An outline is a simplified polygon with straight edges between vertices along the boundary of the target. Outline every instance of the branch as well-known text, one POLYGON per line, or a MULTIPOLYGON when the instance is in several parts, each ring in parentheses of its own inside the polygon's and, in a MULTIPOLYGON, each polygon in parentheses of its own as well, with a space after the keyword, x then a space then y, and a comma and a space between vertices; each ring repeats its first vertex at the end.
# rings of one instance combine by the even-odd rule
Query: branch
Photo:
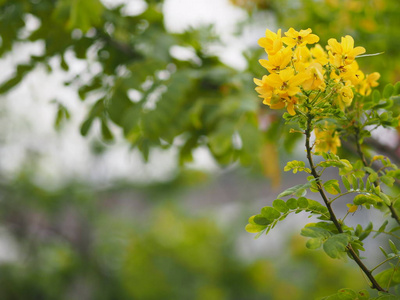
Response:
MULTIPOLYGON (((316 180, 318 190, 329 212, 330 216, 330 220, 333 222, 339 233, 343 233, 343 229, 341 225, 335 215, 332 208, 331 204, 326 195, 322 187, 320 177, 316 171, 316 169, 312 157, 310 142, 311 130, 312 130, 311 125, 313 118, 313 114, 307 113, 307 127, 305 131, 306 139, 305 145, 307 153, 307 158, 310 165, 311 173, 316 180)), ((371 283, 373 288, 377 289, 378 291, 387 292, 386 290, 381 287, 372 274, 370 270, 366 267, 352 247, 349 243, 346 248, 348 252, 353 259, 369 279, 371 283)))
MULTIPOLYGON (((361 145, 359 141, 359 137, 360 129, 357 127, 355 127, 355 135, 357 150, 358 155, 359 155, 364 166, 367 167, 368 165, 367 161, 363 152, 361 148, 361 145)), ((391 217, 396 220, 396 221, 400 226, 400 218, 396 210, 393 205, 393 203, 389 204, 391 205, 387 205, 391 213, 391 217)), ((374 186, 376 187, 379 185, 375 182, 373 182, 374 186)), ((367 170, 366 173, 366 174, 370 174, 367 170)), ((380 144, 375 141, 376 143, 380 145, 380 144)), ((380 146, 384 147, 383 145, 380 146)), ((396 156, 395 156, 395 157, 399 158, 396 156)))

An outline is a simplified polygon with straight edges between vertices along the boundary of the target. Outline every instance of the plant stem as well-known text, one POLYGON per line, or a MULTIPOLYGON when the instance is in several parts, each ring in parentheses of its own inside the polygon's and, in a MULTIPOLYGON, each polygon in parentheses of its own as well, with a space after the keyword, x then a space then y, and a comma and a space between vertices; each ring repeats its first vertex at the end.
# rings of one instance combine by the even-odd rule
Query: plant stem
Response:
MULTIPOLYGON (((359 137, 360 129, 357 127, 355 127, 355 135, 357 150, 358 155, 359 155, 364 166, 367 167, 368 165, 367 161, 363 152, 361 148, 361 146, 359 142, 359 137)), ((391 203, 388 207, 391 213, 391 217, 396 220, 396 221, 400 226, 400 218, 396 210, 393 205, 393 203, 391 203)), ((373 182, 373 183, 375 187, 377 186, 376 182, 373 182)), ((366 173, 366 174, 370 174, 367 170, 366 173)))
POLYGON ((380 263, 372 269, 371 268, 371 272, 372 272, 377 269, 377 268, 381 266, 387 262, 395 258, 400 258, 397 256, 393 256, 393 257, 385 259, 385 260, 380 263))
MULTIPOLYGON (((305 145, 307 154, 307 158, 310 165, 311 173, 316 180, 318 190, 328 210, 330 215, 330 219, 333 223, 337 229, 339 233, 344 233, 343 229, 340 223, 336 217, 333 211, 331 204, 326 195, 322 187, 320 177, 317 172, 314 164, 311 151, 310 140, 311 133, 312 127, 313 115, 309 113, 307 115, 307 126, 305 131, 306 139, 305 145)), ((388 292, 381 287, 372 274, 370 270, 366 267, 352 247, 349 243, 346 248, 348 252, 353 259, 355 261, 371 282, 373 288, 379 291, 388 292)))

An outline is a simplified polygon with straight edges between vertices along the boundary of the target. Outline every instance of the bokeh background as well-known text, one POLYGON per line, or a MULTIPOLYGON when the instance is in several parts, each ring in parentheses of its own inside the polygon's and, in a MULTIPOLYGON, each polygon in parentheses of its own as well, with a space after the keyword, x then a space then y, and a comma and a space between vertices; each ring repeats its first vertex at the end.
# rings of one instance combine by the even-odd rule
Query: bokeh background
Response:
MULTIPOLYGON (((368 285, 354 264, 330 259, 321 252, 307 250, 299 231, 310 220, 301 213, 279 224, 273 232, 256 240, 244 230, 248 217, 272 202, 282 189, 301 183, 304 178, 280 172, 287 160, 304 158, 300 135, 289 134, 279 112, 263 107, 254 90, 253 77, 261 77, 265 72, 257 60, 266 55, 256 42, 267 29, 310 28, 321 38, 320 43, 349 34, 370 53, 385 54, 358 59, 364 73, 381 72, 380 86, 400 80, 400 2, 396 0, 142 0, 0 0, 0 235, 0 294, 2 299, 150 299, 316 299, 348 286, 358 290, 368 285)), ((396 131, 384 130, 365 142, 399 163, 399 137, 396 131)), ((354 215, 364 224, 371 220, 379 222, 374 212, 365 210, 354 215)), ((370 262, 377 260, 377 246, 371 241, 370 262)), ((352 149, 344 140, 342 151, 351 155, 352 149)), ((347 208, 342 201, 336 208, 344 214, 347 208)))

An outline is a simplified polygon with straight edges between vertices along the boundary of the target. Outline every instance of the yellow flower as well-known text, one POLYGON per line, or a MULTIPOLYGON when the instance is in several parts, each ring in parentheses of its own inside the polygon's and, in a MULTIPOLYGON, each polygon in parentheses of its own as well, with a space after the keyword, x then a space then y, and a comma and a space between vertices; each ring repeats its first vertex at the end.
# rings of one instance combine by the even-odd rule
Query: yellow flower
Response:
POLYGON ((283 48, 274 55, 270 55, 268 56, 268 60, 262 59, 259 60, 259 63, 271 73, 279 73, 281 70, 285 69, 290 62, 292 58, 292 52, 291 48, 283 48))
POLYGON ((336 106, 337 104, 341 110, 344 110, 346 106, 347 107, 351 105, 354 95, 352 89, 349 85, 344 85, 338 92, 337 97, 335 102, 336 106))
POLYGON ((298 98, 295 96, 290 96, 287 94, 274 94, 271 98, 267 99, 265 99, 263 103, 267 105, 272 109, 280 109, 286 107, 286 108, 288 112, 292 116, 296 114, 295 110, 295 106, 298 102, 298 98))
POLYGON ((358 92, 362 95, 366 95, 367 96, 371 93, 372 89, 370 88, 378 86, 380 84, 376 81, 380 78, 380 74, 377 72, 375 72, 370 74, 364 79, 363 77, 360 83, 357 87, 358 92))
POLYGON ((268 76, 265 80, 267 84, 274 88, 274 92, 278 94, 288 94, 289 96, 293 96, 300 92, 300 86, 304 81, 308 79, 309 74, 308 76, 305 72, 301 72, 295 75, 295 71, 291 68, 287 68, 283 70, 278 74, 273 73, 268 76))
POLYGON ((318 42, 319 41, 319 37, 315 34, 311 34, 312 30, 309 28, 306 30, 300 30, 300 32, 297 31, 292 28, 291 28, 286 32, 285 33, 286 37, 281 38, 285 44, 291 47, 293 47, 297 45, 300 46, 304 46, 307 44, 313 44, 318 42))
POLYGON ((295 50, 295 63, 300 63, 308 65, 312 60, 312 56, 310 50, 306 47, 297 47, 295 50))
POLYGON ((301 81, 297 75, 293 75, 293 69, 285 69, 279 74, 272 74, 268 76, 264 75, 261 80, 254 78, 254 81, 257 86, 255 89, 259 93, 259 97, 263 99, 263 104, 267 105, 272 109, 281 109, 286 107, 290 115, 295 115, 295 106, 298 102, 298 98, 293 95, 300 91, 300 89, 295 87, 296 84, 301 81), (276 78, 271 80, 271 76, 276 78), (292 70, 289 72, 286 70, 292 70), (282 74, 282 78, 279 76, 282 74), (287 92, 290 91, 290 94, 287 92))
POLYGON ((319 153, 323 153, 323 152, 327 153, 329 151, 335 154, 337 153, 337 147, 341 147, 341 144, 338 133, 336 132, 332 126, 328 126, 326 121, 325 124, 325 129, 321 130, 317 128, 314 131, 316 140, 315 145, 315 151, 319 153))
POLYGON ((282 49, 283 45, 281 37, 281 30, 280 28, 276 34, 268 29, 266 29, 266 37, 261 38, 258 40, 258 44, 265 49, 265 50, 269 55, 273 55, 277 53, 278 51, 282 49))
POLYGON ((341 66, 336 70, 340 71, 338 76, 334 70, 331 74, 331 78, 336 79, 338 83, 340 81, 345 82, 351 82, 352 85, 356 85, 360 83, 360 81, 364 78, 364 74, 363 73, 359 68, 358 64, 355 60, 349 65, 341 66))
POLYGON ((314 60, 322 65, 324 65, 328 63, 328 56, 327 54, 321 46, 321 45, 318 44, 311 48, 310 51, 314 60))
MULTIPOLYGON (((266 80, 268 76, 266 75, 264 75, 261 80, 254 78, 254 83, 258 86, 254 89, 259 93, 259 97, 264 99, 264 102, 266 101, 265 99, 269 99, 272 97, 273 93, 273 87, 267 84, 266 80)), ((268 104, 267 103, 263 103, 266 104, 268 104)))
POLYGON ((358 55, 365 53, 365 48, 359 46, 354 48, 354 40, 351 36, 347 35, 341 38, 341 44, 335 39, 332 38, 328 40, 328 44, 327 49, 331 53, 332 57, 331 58, 331 62, 337 67, 351 64, 358 55))
POLYGON ((307 67, 306 71, 309 75, 309 79, 306 80, 302 85, 305 90, 315 90, 319 89, 320 90, 324 90, 326 86, 323 75, 324 71, 320 63, 312 63, 307 67))

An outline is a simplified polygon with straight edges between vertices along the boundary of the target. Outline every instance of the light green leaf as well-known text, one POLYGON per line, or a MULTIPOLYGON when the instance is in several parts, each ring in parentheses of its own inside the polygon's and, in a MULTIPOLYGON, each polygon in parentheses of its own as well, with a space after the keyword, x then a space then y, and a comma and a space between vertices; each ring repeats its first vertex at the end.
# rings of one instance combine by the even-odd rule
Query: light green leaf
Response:
POLYGON ((341 176, 341 177, 343 184, 347 190, 350 190, 351 188, 350 183, 346 177, 347 176, 341 176))
POLYGON ((281 199, 277 199, 275 200, 274 200, 272 204, 274 208, 280 212, 285 213, 289 210, 288 206, 287 206, 286 202, 281 199))
POLYGON ((375 278, 380 285, 385 288, 394 286, 398 284, 400 284, 400 268, 399 268, 393 267, 395 268, 390 268, 381 272, 375 276, 375 278))
POLYGON ((379 202, 383 201, 378 197, 376 195, 370 194, 359 194, 354 198, 353 203, 356 205, 361 205, 366 203, 369 204, 374 205, 378 202, 379 202))
POLYGON ((305 197, 301 197, 297 200, 298 202, 298 206, 300 209, 304 209, 308 207, 308 203, 309 204, 307 199, 305 197))
POLYGON ((250 233, 257 233, 262 231, 268 226, 257 225, 251 224, 247 224, 245 228, 246 231, 250 233))
POLYGON ((306 193, 306 189, 310 187, 312 185, 309 183, 305 183, 307 184, 300 184, 287 189, 283 192, 278 195, 278 199, 279 198, 291 195, 295 195, 301 197, 305 195, 306 193))
POLYGON ((330 237, 331 236, 331 232, 325 229, 320 227, 316 227, 306 226, 301 231, 301 235, 307 237, 315 238, 326 239, 330 237))
POLYGON ((295 209, 298 208, 298 204, 296 199, 295 198, 291 198, 286 201, 286 205, 291 209, 295 209))
POLYGON ((395 182, 395 179, 392 177, 385 175, 383 176, 381 176, 380 179, 383 183, 390 187, 392 187, 394 182, 395 182))
POLYGON ((272 222, 273 221, 276 219, 280 217, 281 213, 279 211, 272 207, 263 207, 261 210, 261 215, 265 218, 272 222))
POLYGON ((389 245, 393 253, 397 254, 399 252, 395 244, 390 239, 388 240, 389 244, 389 245))
POLYGON ((322 239, 320 238, 313 238, 309 239, 306 243, 306 246, 307 248, 312 250, 320 248, 322 244, 322 239))
POLYGON ((327 239, 323 245, 323 248, 327 255, 331 257, 332 258, 341 258, 345 255, 346 249, 347 246, 350 240, 350 238, 347 234, 343 233, 342 233, 332 236, 327 239))
POLYGON ((323 185, 325 190, 329 193, 333 195, 335 195, 339 193, 341 193, 341 191, 339 187, 339 183, 338 180, 334 179, 326 181, 323 185))

